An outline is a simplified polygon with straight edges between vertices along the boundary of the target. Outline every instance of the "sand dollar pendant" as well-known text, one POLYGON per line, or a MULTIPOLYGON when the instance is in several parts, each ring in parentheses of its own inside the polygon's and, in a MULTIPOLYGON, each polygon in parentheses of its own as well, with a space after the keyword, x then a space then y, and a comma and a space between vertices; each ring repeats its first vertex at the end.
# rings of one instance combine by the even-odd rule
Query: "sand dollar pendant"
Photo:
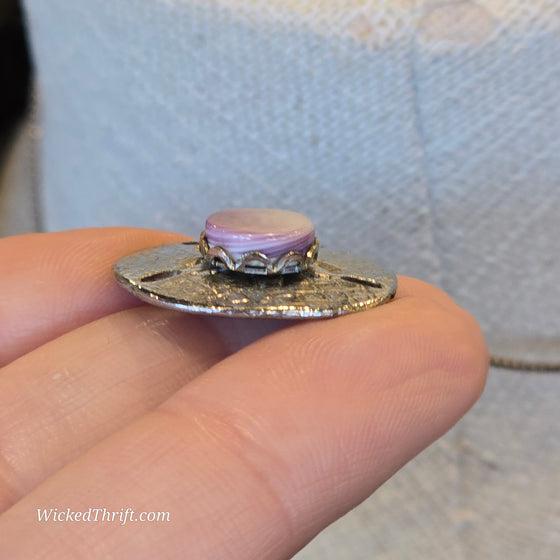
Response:
POLYGON ((119 260, 114 266, 115 278, 125 289, 148 303, 191 313, 250 318, 327 318, 368 309, 390 301, 395 296, 397 281, 395 274, 381 268, 372 261, 354 255, 320 250, 311 220, 296 212, 272 209, 232 209, 214 213, 207 220, 199 241, 175 243, 138 251, 119 260))

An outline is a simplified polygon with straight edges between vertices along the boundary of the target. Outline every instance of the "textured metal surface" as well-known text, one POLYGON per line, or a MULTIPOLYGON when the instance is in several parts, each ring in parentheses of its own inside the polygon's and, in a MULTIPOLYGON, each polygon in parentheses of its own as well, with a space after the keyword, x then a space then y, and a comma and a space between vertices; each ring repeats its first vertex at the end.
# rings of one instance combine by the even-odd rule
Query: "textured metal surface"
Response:
POLYGON ((203 263, 197 242, 164 245, 140 251, 120 259, 114 266, 115 277, 122 286, 140 299, 159 306, 200 314, 215 314, 236 317, 315 318, 326 318, 371 308, 389 301, 396 293, 397 279, 393 273, 381 269, 373 262, 356 257, 322 250, 320 259, 308 270, 299 274, 278 276, 251 276, 230 272, 216 272, 203 263))

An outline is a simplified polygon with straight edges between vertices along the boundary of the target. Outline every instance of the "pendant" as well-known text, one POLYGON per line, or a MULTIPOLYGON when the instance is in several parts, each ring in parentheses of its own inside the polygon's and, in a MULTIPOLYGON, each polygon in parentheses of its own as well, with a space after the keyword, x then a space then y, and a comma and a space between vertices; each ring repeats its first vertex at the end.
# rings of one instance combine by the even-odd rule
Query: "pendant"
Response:
POLYGON ((234 317, 307 319, 326 318, 369 309, 390 301, 396 293, 397 279, 393 272, 382 269, 373 261, 349 254, 320 250, 311 220, 296 212, 272 209, 232 209, 214 213, 207 219, 205 228, 198 241, 169 244, 136 252, 120 259, 114 266, 114 273, 118 283, 135 296, 154 305, 191 313, 234 317))

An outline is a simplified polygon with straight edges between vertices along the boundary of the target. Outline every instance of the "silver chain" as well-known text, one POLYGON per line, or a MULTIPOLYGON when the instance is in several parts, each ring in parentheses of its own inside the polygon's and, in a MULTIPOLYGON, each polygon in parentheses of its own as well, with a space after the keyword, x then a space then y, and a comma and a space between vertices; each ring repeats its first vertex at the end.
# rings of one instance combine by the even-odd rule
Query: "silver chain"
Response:
POLYGON ((516 359, 491 354, 490 361, 491 366, 504 369, 518 370, 524 373, 560 373, 560 362, 537 361, 516 359))

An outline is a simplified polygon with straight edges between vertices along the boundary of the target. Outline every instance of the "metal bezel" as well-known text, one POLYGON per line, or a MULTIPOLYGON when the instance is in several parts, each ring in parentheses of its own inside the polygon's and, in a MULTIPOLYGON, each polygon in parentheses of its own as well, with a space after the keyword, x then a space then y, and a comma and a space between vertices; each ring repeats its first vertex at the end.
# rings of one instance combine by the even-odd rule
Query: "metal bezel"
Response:
POLYGON ((306 270, 317 259, 319 247, 318 239, 314 238, 313 243, 305 253, 294 251, 289 251, 274 259, 270 258, 260 251, 252 251, 245 253, 239 258, 235 258, 225 248, 218 246, 210 247, 204 230, 200 235, 199 250, 203 259, 209 266, 219 269, 225 269, 235 272, 256 275, 273 275, 298 273, 306 270))

